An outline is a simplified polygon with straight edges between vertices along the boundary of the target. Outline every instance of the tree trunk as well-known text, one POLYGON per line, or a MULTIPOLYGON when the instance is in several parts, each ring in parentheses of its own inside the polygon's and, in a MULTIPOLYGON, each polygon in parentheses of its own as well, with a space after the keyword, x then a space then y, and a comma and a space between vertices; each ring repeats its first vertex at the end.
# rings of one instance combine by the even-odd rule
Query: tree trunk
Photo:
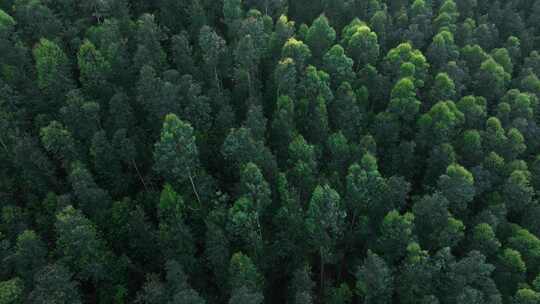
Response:
POLYGON ((145 189, 145 191, 149 192, 148 188, 145 181, 140 172, 136 163, 134 159, 131 160, 131 161, 136 171, 139 178, 145 189))
POLYGON ((199 205, 199 208, 202 205, 201 202, 199 195, 193 180, 192 175, 190 170, 188 171, 188 175, 192 188, 192 189, 195 195, 199 205))
POLYGON ((2 138, 0 138, 0 143, 2 146, 6 153, 7 154, 9 154, 9 151, 6 144, 4 142, 2 138))
POLYGON ((320 295, 321 303, 324 293, 324 268, 323 251, 321 246, 319 251, 320 255, 320 295))
MULTIPOLYGON (((341 262, 340 266, 338 270, 337 281, 339 282, 341 278, 343 271, 343 266, 344 266, 347 255, 347 251, 348 251, 350 247, 350 243, 349 240, 347 240, 346 245, 343 252, 343 258, 341 262)), ((354 212, 353 215, 350 227, 348 233, 349 235, 353 233, 356 220, 356 212, 354 212)))

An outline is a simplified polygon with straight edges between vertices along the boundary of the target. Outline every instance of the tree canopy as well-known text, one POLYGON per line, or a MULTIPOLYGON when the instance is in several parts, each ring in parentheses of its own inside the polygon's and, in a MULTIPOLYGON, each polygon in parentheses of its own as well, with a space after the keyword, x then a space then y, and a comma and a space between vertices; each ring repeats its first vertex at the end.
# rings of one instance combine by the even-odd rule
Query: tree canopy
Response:
POLYGON ((1 0, 0 11, 0 304, 43 303, 170 304, 174 303, 407 304, 503 304, 540 303, 540 0, 81 0, 1 0))

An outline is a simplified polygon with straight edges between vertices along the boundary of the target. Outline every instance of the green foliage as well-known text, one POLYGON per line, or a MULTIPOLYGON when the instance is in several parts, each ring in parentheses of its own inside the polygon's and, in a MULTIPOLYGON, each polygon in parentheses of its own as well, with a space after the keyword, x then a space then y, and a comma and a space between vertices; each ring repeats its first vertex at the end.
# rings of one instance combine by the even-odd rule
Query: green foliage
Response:
POLYGON ((19 278, 16 278, 1 282, 0 283, 0 303, 5 304, 16 304, 23 303, 23 288, 24 290, 23 282, 19 278))
POLYGON ((480 95, 485 97, 489 100, 492 100, 496 98, 500 98, 506 89, 507 85, 511 78, 511 76, 501 65, 491 58, 486 59, 488 60, 483 61, 478 72, 475 76, 475 80, 477 85, 476 93, 480 95))
POLYGON ((540 302, 540 203, 540 1, 438 0, 158 0, 0 0, 0 283, 1 303, 306 303, 503 304, 540 302))
POLYGON ((105 246, 103 242, 98 235, 94 224, 79 211, 71 206, 67 206, 62 211, 57 214, 55 228, 57 232, 56 247, 56 252, 62 263, 69 267, 70 270, 77 273, 80 279, 98 281, 106 277, 106 269, 104 268, 105 246))
POLYGON ((427 248, 439 249, 445 247, 451 247, 458 243, 463 238, 465 226, 461 221, 453 217, 448 210, 449 202, 444 196, 439 193, 431 195, 427 195, 413 205, 413 212, 415 220, 415 224, 421 244, 427 248))
POLYGON ((382 304, 391 302, 391 297, 393 290, 393 279, 391 271, 383 259, 370 251, 369 251, 363 265, 356 271, 356 286, 357 292, 366 302, 382 304))
POLYGON ((72 274, 64 266, 57 264, 47 266, 38 273, 35 282, 36 287, 34 289, 30 294, 28 299, 29 303, 35 304, 56 303, 71 303, 76 304, 83 303, 81 299, 80 292, 76 283, 71 280, 72 274))
POLYGON ((53 103, 60 104, 63 99, 65 94, 74 87, 74 82, 71 73, 71 69, 68 57, 66 55, 60 47, 55 43, 46 39, 41 39, 37 47, 33 51, 34 58, 36 63, 37 79, 37 84, 41 91, 52 100, 53 103))
POLYGON ((406 122, 414 121, 420 109, 421 102, 417 99, 416 94, 416 88, 414 83, 414 79, 410 78, 401 78, 396 84, 392 90, 391 94, 391 98, 388 110, 396 115, 406 122))
POLYGON ((493 229, 488 223, 482 223, 475 226, 472 234, 471 241, 471 248, 480 252, 488 257, 496 254, 501 246, 500 242, 497 238, 493 229))
POLYGON ((136 52, 134 56, 134 61, 137 71, 144 65, 148 65, 157 70, 161 70, 165 66, 166 55, 161 46, 162 34, 161 30, 156 23, 155 16, 150 14, 144 14, 137 20, 137 29, 136 38, 138 43, 136 52))
POLYGON ((26 286, 32 286, 34 279, 35 272, 40 270, 46 264, 47 248, 41 239, 36 235, 34 231, 26 230, 17 237, 16 250, 12 257, 18 277, 22 279, 26 286))
MULTIPOLYGON (((454 36, 446 27, 433 37, 433 40, 428 49, 427 54, 429 60, 434 66, 438 68, 443 66, 450 61, 454 61, 459 57, 459 53, 458 48, 455 44, 454 40, 454 36)), ((446 1, 445 3, 452 2, 450 1, 446 1)), ((439 14, 439 18, 442 16, 439 14)), ((448 15, 441 15, 444 16, 448 15)))
POLYGON ((519 213, 525 212, 530 205, 532 201, 533 189, 530 185, 529 176, 529 172, 527 171, 515 170, 517 171, 512 172, 510 176, 505 183, 503 187, 503 196, 507 204, 509 211, 519 213))
POLYGON ((401 215, 395 210, 388 213, 383 220, 381 227, 380 247, 379 251, 382 256, 387 258, 388 262, 392 263, 401 258, 406 254, 406 250, 408 246, 414 239, 413 231, 414 229, 414 214, 408 213, 401 215))
POLYGON ((345 55, 344 49, 339 45, 335 45, 324 55, 323 60, 323 65, 325 69, 329 74, 332 78, 332 83, 336 86, 346 81, 350 82, 354 79, 353 66, 353 60, 349 58, 345 55))
POLYGON ((363 22, 358 19, 354 19, 350 24, 343 29, 341 45, 342 44, 347 51, 347 52, 355 61, 358 67, 362 67, 368 64, 375 65, 379 56, 380 48, 378 41, 377 33, 372 32, 370 28, 363 22))
POLYGON ((464 115, 452 101, 440 101, 433 106, 427 113, 422 115, 418 121, 418 124, 420 129, 421 139, 428 140, 433 143, 438 143, 440 144, 452 141, 456 136, 460 130, 460 126, 465 122, 464 115))
POLYGON ((410 43, 402 43, 389 51, 384 59, 385 68, 389 75, 392 75, 394 79, 398 76, 403 64, 408 63, 412 64, 414 67, 414 74, 409 76, 414 76, 415 86, 422 87, 424 86, 428 71, 429 66, 430 66, 425 57, 419 50, 413 48, 410 43))
POLYGON ((517 289, 519 285, 524 282, 527 269, 525 263, 522 258, 522 255, 518 251, 508 248, 506 248, 499 254, 497 263, 496 264, 497 270, 495 278, 499 288, 504 295, 512 295, 517 289))
POLYGON ((228 28, 229 35, 231 38, 235 37, 239 29, 242 16, 244 13, 242 9, 242 0, 226 0, 223 4, 223 15, 228 28))
POLYGON ((303 74, 304 70, 307 65, 307 62, 312 58, 312 52, 308 46, 301 41, 294 38, 290 38, 284 45, 281 54, 282 58, 291 58, 296 66, 298 72, 303 74))
POLYGON ((472 202, 475 194, 474 183, 474 178, 472 174, 463 167, 457 164, 452 164, 447 169, 446 174, 440 177, 438 183, 438 187, 441 192, 448 200, 450 204, 450 210, 457 214, 462 213, 467 210, 467 204, 472 202))
POLYGON ((2 30, 8 29, 14 26, 16 23, 12 16, 11 16, 5 12, 6 11, 0 9, 0 25, 2 30))
POLYGON ((235 253, 231 259, 229 268, 230 284, 232 291, 232 295, 229 301, 232 304, 248 303, 253 304, 261 304, 264 298, 261 292, 261 289, 264 283, 264 280, 258 272, 255 266, 252 262, 250 258, 240 253, 235 253))
POLYGON ((450 78, 448 74, 444 73, 440 73, 435 77, 435 81, 433 86, 431 95, 434 100, 439 101, 445 101, 454 99, 456 95, 456 87, 454 81, 450 78))
POLYGON ((528 273, 536 273, 536 272, 540 266, 539 262, 540 244, 540 240, 535 236, 526 230, 518 226, 516 226, 513 232, 514 232, 508 240, 508 244, 510 248, 514 249, 520 252, 527 266, 528 273))
POLYGON ((316 59, 320 59, 330 48, 334 44, 336 37, 336 31, 329 25, 328 20, 324 15, 322 15, 314 20, 306 35, 306 42, 309 47, 312 51, 313 55, 316 59))
POLYGON ((198 156, 198 150, 193 133, 194 131, 190 124, 183 121, 173 114, 168 114, 165 118, 161 132, 160 141, 156 143, 154 152, 155 168, 158 172, 164 176, 166 180, 173 183, 178 182, 182 183, 188 179, 192 179, 195 172, 198 168, 199 163, 198 156))
POLYGON ((308 265, 301 267, 294 272, 293 277, 290 288, 292 290, 290 296, 293 303, 298 304, 306 304, 313 303, 313 291, 315 284, 312 280, 310 276, 311 269, 308 265))
POLYGON ((85 41, 81 46, 77 55, 78 64, 80 72, 80 80, 84 89, 86 90, 88 95, 97 98, 109 98, 111 88, 108 82, 111 72, 111 67, 99 50, 89 41, 85 41))
POLYGON ((346 212, 340 208, 340 197, 338 193, 327 185, 322 186, 317 186, 314 191, 311 198, 308 209, 307 214, 306 224, 314 245, 321 257, 322 263, 330 262, 332 258, 334 249, 334 242, 343 232, 343 225, 346 212))

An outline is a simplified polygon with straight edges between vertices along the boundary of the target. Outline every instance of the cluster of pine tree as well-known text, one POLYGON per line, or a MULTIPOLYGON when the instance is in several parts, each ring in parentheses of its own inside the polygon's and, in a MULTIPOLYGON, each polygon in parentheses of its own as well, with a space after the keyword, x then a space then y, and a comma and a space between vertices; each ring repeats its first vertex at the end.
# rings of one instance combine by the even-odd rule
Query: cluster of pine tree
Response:
POLYGON ((0 304, 76 304, 80 303, 195 304, 214 303, 365 304, 540 304, 540 0, 38 0, 0 0, 0 304))

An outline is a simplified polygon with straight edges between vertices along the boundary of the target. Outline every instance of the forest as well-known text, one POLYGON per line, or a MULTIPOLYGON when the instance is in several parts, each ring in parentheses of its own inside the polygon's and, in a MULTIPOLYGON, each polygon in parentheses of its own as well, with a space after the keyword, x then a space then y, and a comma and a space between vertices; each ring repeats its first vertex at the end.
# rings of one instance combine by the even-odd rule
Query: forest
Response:
POLYGON ((540 0, 0 0, 0 304, 270 304, 540 304, 540 0))

